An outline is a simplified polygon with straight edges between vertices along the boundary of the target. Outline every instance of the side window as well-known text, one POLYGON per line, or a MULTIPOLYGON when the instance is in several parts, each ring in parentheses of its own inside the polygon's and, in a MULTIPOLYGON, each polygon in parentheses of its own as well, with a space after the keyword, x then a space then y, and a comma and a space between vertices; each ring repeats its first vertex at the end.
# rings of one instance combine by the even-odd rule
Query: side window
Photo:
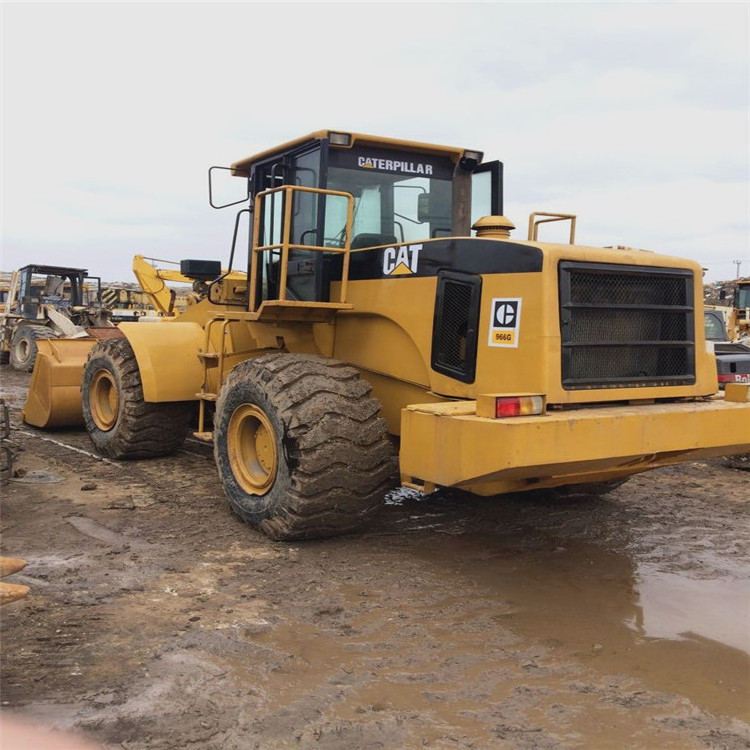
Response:
MULTIPOLYGON (((316 193, 299 192, 294 195, 294 203, 292 211, 292 222, 291 241, 296 244, 318 245, 317 231, 318 221, 318 197, 316 193)), ((292 177, 290 182, 297 186, 315 188, 319 187, 320 149, 312 151, 292 159, 292 177)))
POLYGON ((492 215, 491 204, 491 174, 487 172, 473 174, 472 183, 472 194, 471 223, 474 224, 480 217, 492 215))
POLYGON ((479 165, 472 176, 472 195, 471 224, 475 223, 480 217, 492 215, 496 216, 503 215, 503 206, 502 181, 503 165, 498 160, 479 165))
POLYGON ((705 335, 708 340, 723 340, 727 338, 727 336, 722 323, 718 316, 710 312, 705 312, 704 316, 705 328, 705 335))

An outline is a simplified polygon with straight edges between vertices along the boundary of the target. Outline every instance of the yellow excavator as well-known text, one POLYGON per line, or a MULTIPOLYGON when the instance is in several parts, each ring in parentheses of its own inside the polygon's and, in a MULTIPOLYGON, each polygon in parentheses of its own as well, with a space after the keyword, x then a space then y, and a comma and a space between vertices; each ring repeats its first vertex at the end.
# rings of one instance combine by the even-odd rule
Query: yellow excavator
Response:
POLYGON ((68 371, 62 356, 44 382, 33 382, 24 418, 35 425, 40 391, 48 403, 40 426, 68 423, 58 414, 77 412, 99 453, 117 459, 149 458, 177 450, 196 421, 196 436, 212 441, 220 479, 233 511, 274 539, 298 539, 345 533, 367 521, 395 481, 426 492, 449 486, 480 495, 582 486, 595 493, 609 489, 636 473, 684 461, 750 451, 750 388, 734 383, 718 395, 715 357, 706 344, 703 322, 702 268, 692 261, 630 248, 575 245, 575 218, 572 214, 533 213, 526 238, 511 238, 514 225, 503 213, 503 167, 476 150, 324 129, 211 171, 211 179, 229 175, 242 191, 237 200, 209 200, 216 209, 240 203, 228 269, 237 256, 248 274, 224 270, 217 261, 184 260, 179 272, 205 288, 203 299, 164 323, 121 323, 118 338, 97 343, 68 371), (570 222, 569 242, 543 242, 539 228, 553 221, 570 222))
POLYGON ((171 261, 145 257, 141 255, 134 255, 132 269, 140 288, 147 297, 155 310, 161 315, 170 317, 185 310, 188 305, 200 298, 200 291, 193 291, 194 281, 185 276, 176 268, 166 268, 165 265, 180 265, 171 261), (180 285, 179 291, 175 288, 174 283, 180 285))

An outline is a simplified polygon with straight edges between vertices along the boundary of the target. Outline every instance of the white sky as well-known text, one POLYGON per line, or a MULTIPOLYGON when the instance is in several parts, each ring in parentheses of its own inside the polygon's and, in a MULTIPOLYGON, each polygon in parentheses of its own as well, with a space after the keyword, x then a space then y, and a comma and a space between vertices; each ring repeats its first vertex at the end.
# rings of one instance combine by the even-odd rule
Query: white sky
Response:
MULTIPOLYGON (((130 266, 134 253, 165 259, 200 258, 228 260, 233 210, 213 211, 207 202, 207 171, 314 130, 329 128, 475 148, 505 163, 505 213, 518 227, 513 236, 523 239, 531 210, 577 213, 579 244, 623 244, 696 259, 708 268, 707 280, 732 279, 741 260, 741 275, 750 275, 749 132, 750 2, 590 3, 276 2, 2 3, 2 271, 33 262, 81 266, 109 281, 134 281, 130 266)), ((558 239, 550 227, 543 239, 558 239)))

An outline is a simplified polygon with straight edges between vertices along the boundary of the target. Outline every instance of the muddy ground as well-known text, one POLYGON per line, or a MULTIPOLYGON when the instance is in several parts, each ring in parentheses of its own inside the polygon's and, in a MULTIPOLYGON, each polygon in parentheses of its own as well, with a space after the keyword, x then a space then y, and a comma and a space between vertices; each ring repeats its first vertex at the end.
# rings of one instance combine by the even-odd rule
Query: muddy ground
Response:
POLYGON ((540 495, 476 500, 453 492, 425 497, 403 491, 390 495, 379 518, 361 534, 331 540, 292 544, 271 542, 231 514, 218 483, 210 448, 191 439, 179 453, 166 459, 126 463, 98 460, 83 430, 41 432, 18 421, 28 377, 2 368, 2 392, 12 409, 16 478, 2 489, 2 554, 26 558, 27 568, 4 580, 32 587, 28 598, 2 607, 2 718, 70 730, 110 747, 134 750, 292 748, 359 750, 374 748, 680 748, 740 749, 750 747, 750 544, 750 475, 715 460, 641 474, 603 499, 584 497, 564 502, 540 495))

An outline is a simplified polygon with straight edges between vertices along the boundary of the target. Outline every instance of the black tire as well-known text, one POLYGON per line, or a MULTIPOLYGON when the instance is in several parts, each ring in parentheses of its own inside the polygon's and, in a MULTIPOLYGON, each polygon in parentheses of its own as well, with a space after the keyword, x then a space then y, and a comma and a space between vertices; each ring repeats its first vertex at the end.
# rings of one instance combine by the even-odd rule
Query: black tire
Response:
POLYGON ((728 468, 750 471, 750 453, 743 454, 737 454, 724 457, 722 464, 728 468))
POLYGON ((126 338, 102 340, 92 348, 84 368, 82 387, 82 405, 85 424, 94 445, 99 452, 111 458, 124 460, 156 457, 172 453, 182 445, 187 435, 193 402, 168 402, 154 403, 144 401, 141 378, 134 352, 126 338))
POLYGON ((218 399, 214 431, 214 453, 218 471, 233 512, 274 540, 286 540, 331 537, 352 531, 364 524, 381 505, 385 494, 395 483, 397 464, 385 421, 379 417, 380 403, 370 395, 371 386, 360 378, 357 369, 324 357, 281 353, 266 355, 240 363, 229 374, 218 399))
POLYGON ((29 372, 33 371, 38 352, 37 339, 55 338, 54 332, 45 326, 25 324, 17 327, 14 332, 11 340, 9 358, 10 365, 14 370, 29 372))
POLYGON ((593 482, 571 485, 565 485, 547 490, 541 490, 539 491, 559 499, 571 499, 582 498, 601 497, 618 488, 627 482, 629 477, 625 478, 599 482, 593 482))

